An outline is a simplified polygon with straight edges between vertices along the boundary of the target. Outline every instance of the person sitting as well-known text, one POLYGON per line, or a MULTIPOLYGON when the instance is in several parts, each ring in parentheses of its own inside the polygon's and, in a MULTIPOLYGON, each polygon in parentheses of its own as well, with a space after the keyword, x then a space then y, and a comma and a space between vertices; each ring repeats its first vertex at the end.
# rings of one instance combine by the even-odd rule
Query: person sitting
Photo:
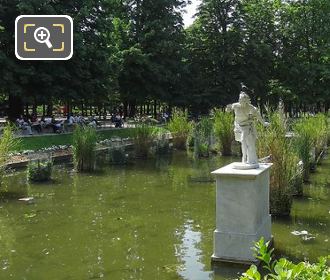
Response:
POLYGON ((32 114, 31 119, 31 128, 36 130, 39 133, 43 132, 42 131, 42 127, 40 122, 39 122, 36 114, 32 114))
POLYGON ((62 128, 63 122, 59 121, 56 121, 55 117, 53 116, 52 115, 51 123, 53 128, 53 132, 56 133, 60 133, 64 130, 62 128))
POLYGON ((32 132, 31 126, 28 120, 22 117, 24 116, 20 115, 20 117, 16 119, 16 124, 20 129, 25 130, 26 130, 29 135, 30 135, 34 134, 32 132))
POLYGON ((122 128, 123 126, 123 121, 121 116, 118 112, 115 116, 114 121, 116 129, 117 128, 122 128))
POLYGON ((42 129, 47 130, 48 133, 48 129, 53 128, 53 126, 51 122, 52 119, 48 117, 42 116, 40 123, 42 128, 42 129))
POLYGON ((100 124, 96 118, 97 117, 93 116, 91 117, 90 117, 88 125, 93 127, 96 128, 98 127, 96 126, 100 126, 100 124))
POLYGON ((64 131, 69 132, 74 126, 76 122, 75 123, 75 119, 72 113, 70 113, 67 115, 67 119, 64 121, 63 125, 64 131))

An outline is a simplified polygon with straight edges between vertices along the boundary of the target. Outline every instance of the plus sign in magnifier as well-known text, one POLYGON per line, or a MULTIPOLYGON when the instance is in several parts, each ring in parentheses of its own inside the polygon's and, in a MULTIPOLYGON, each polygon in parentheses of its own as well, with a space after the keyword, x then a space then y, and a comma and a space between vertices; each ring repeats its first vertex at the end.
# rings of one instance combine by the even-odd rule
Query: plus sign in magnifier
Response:
POLYGON ((50 33, 48 29, 44 27, 40 27, 36 29, 34 33, 34 39, 39 43, 45 43, 50 50, 53 47, 49 39, 50 39, 50 33))
POLYGON ((66 15, 19 15, 15 21, 15 53, 17 58, 21 60, 67 60, 71 58, 73 54, 73 21, 71 17, 66 15))

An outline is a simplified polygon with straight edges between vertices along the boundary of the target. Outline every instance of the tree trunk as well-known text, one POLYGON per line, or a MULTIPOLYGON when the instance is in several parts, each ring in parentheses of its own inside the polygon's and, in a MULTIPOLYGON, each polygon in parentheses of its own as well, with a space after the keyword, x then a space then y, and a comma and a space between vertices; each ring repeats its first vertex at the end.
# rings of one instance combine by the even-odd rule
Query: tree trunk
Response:
POLYGON ((134 100, 135 101, 131 101, 129 104, 129 118, 133 118, 135 116, 136 110, 136 101, 134 100))
POLYGON ((154 108, 153 116, 154 114, 154 119, 157 119, 157 102, 158 101, 154 100, 154 107, 153 110, 154 108))
POLYGON ((27 102, 25 105, 25 115, 28 116, 29 114, 29 106, 27 102))
POLYGON ((10 94, 9 97, 9 101, 8 99, 9 105, 8 112, 7 112, 9 120, 14 121, 21 115, 23 114, 23 105, 22 98, 19 96, 14 95, 10 94))
POLYGON ((53 114, 53 103, 52 102, 48 104, 47 105, 47 113, 46 111, 47 115, 48 116, 52 116, 53 114))

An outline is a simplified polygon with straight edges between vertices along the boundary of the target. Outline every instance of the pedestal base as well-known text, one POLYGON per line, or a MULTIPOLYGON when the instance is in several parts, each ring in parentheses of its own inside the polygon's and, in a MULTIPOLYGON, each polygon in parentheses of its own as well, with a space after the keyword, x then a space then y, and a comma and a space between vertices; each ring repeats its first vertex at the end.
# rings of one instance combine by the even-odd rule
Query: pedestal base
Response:
POLYGON ((214 261, 218 259, 224 261, 249 264, 250 263, 256 263, 258 260, 255 258, 253 248, 255 243, 263 237, 266 243, 271 240, 271 216, 269 215, 260 226, 257 232, 253 234, 244 233, 245 229, 243 224, 242 227, 242 233, 229 232, 218 230, 214 230, 214 253, 212 257, 214 261))
MULTIPOLYGON (((258 266, 259 265, 261 261, 257 259, 251 260, 243 260, 235 258, 225 257, 219 257, 214 254, 211 257, 211 261, 212 265, 215 265, 223 263, 239 264, 243 265, 247 265, 249 266, 253 264, 258 266)), ((268 250, 272 249, 274 246, 274 240, 272 235, 271 238, 268 244, 268 250)))
POLYGON ((238 163, 233 163, 211 173, 216 175, 216 183, 217 187, 216 194, 216 229, 214 232, 214 252, 212 258, 213 261, 221 261, 248 264, 257 262, 252 249, 255 243, 263 237, 266 243, 271 240, 271 217, 269 213, 269 173, 271 164, 259 164, 259 168, 249 169, 238 169, 234 166, 238 163))
POLYGON ((244 170, 255 169, 259 168, 259 164, 258 163, 254 164, 251 164, 239 162, 235 162, 232 167, 233 169, 244 170))

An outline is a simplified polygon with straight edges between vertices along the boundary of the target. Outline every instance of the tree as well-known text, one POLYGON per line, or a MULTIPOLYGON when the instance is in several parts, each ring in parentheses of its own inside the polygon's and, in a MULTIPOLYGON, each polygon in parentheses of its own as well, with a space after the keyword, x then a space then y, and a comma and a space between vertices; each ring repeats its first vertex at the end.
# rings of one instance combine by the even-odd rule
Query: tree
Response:
POLYGON ((51 105, 53 100, 61 100, 65 102, 89 102, 98 103, 106 100, 111 88, 111 78, 112 74, 109 59, 112 50, 106 34, 112 27, 111 7, 112 1, 103 0, 95 1, 88 0, 68 2, 54 2, 35 0, 12 0, 3 0, 1 5, 0 22, 4 29, 0 34, 0 75, 3 77, 0 82, 0 89, 9 95, 9 116, 14 120, 23 110, 23 104, 27 102, 32 103, 46 103, 51 105), (70 15, 74 21, 74 54, 71 60, 67 61, 19 61, 14 54, 14 22, 16 17, 21 14, 63 14, 70 15))
MULTIPOLYGON (((122 42, 128 42, 121 51, 122 55, 122 66, 119 76, 119 82, 122 99, 131 109, 131 116, 135 111, 135 105, 150 100, 155 100, 173 103, 174 99, 178 94, 183 66, 182 62, 183 36, 183 28, 182 17, 180 11, 185 5, 185 1, 179 0, 134 0, 126 3, 129 25, 124 24, 125 30, 129 30, 129 40, 125 39, 122 42)), ((128 36, 126 32, 123 32, 124 37, 128 36)))

